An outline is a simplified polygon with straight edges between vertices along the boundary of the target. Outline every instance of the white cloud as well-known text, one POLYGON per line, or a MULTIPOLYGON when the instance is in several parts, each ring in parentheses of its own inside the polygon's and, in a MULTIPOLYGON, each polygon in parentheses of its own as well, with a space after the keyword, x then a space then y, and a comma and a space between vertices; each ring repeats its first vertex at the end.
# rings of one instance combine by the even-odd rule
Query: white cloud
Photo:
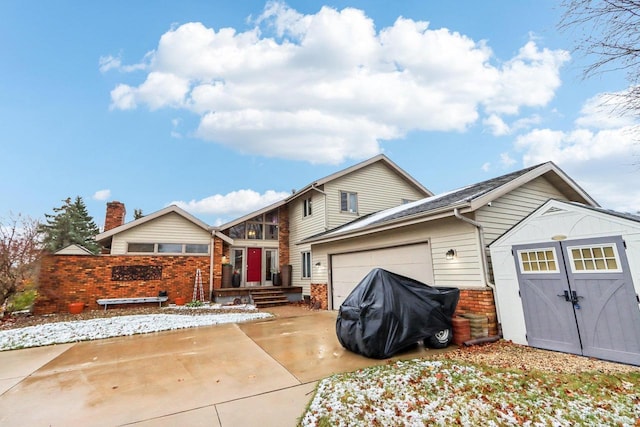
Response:
POLYGON ((634 124, 636 120, 632 113, 624 110, 625 93, 620 92, 611 94, 601 93, 589 99, 583 106, 581 110, 581 115, 575 122, 576 126, 593 129, 614 129, 629 126, 634 124))
POLYGON ((488 128, 492 135, 497 136, 501 136, 508 135, 511 131, 508 125, 504 122, 502 118, 495 114, 491 114, 490 116, 483 120, 483 125, 488 128))
POLYGON ((551 101, 561 83, 559 70, 571 57, 567 51, 559 50, 539 49, 534 41, 529 41, 525 46, 521 48, 517 56, 506 63, 501 69, 501 77, 497 85, 496 94, 485 101, 487 111, 505 114, 517 114, 522 106, 534 107, 541 107, 551 101))
POLYGON ((640 149, 637 128, 631 127, 595 131, 580 129, 567 132, 547 129, 538 129, 518 137, 515 144, 516 148, 524 152, 522 161, 526 166, 548 161, 552 161, 558 165, 575 180, 593 197, 603 206, 614 209, 628 211, 640 211, 640 189, 636 184, 640 179, 640 149))
MULTIPOLYGON (((390 26, 377 31, 374 22, 361 10, 350 8, 339 10, 324 6, 315 14, 304 15, 280 2, 269 2, 249 30, 240 32, 233 28, 210 29, 197 22, 187 23, 171 29, 161 36, 157 48, 144 58, 150 71, 140 85, 119 84, 111 92, 112 108, 125 110, 146 106, 152 110, 168 107, 197 113, 202 119, 195 133, 198 137, 228 146, 240 152, 291 159, 311 160, 318 163, 338 163, 348 159, 361 159, 380 152, 380 141, 387 139, 398 139, 415 130, 464 131, 478 120, 484 108, 491 114, 486 124, 497 132, 506 132, 509 128, 497 115, 517 113, 521 107, 540 107, 549 102, 560 83, 559 70, 569 57, 565 51, 541 49, 532 41, 528 42, 515 57, 500 64, 487 44, 446 28, 431 29, 428 22, 399 18, 390 26)), ((119 58, 106 57, 100 69, 123 68, 119 58)))
POLYGON ((481 168, 484 172, 488 172, 491 168, 491 163, 489 162, 485 162, 481 167, 481 168))
POLYGON ((501 153, 500 156, 500 162, 504 167, 508 167, 513 165, 517 162, 507 153, 501 153))
POLYGON ((182 201, 174 201, 170 203, 178 206, 193 214, 202 214, 223 216, 230 217, 237 217, 262 208, 290 196, 291 193, 269 190, 262 194, 250 189, 244 189, 242 190, 234 191, 224 195, 218 194, 207 197, 200 200, 182 201))
POLYGON ((92 197, 94 200, 103 201, 109 199, 111 196, 111 190, 107 189, 103 189, 95 192, 92 197))
POLYGON ((146 54, 142 62, 137 64, 127 65, 122 65, 122 59, 120 55, 116 57, 112 55, 101 56, 99 59, 99 68, 100 72, 105 73, 109 71, 114 69, 123 72, 130 72, 147 69, 148 65, 148 60, 151 58, 152 54, 151 52, 146 54))

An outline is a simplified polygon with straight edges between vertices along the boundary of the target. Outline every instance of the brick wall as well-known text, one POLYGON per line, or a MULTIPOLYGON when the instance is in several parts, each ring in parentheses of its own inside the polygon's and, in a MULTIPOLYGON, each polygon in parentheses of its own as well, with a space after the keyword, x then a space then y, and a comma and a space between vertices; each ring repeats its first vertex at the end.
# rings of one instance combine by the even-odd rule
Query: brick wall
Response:
POLYGON ((279 240, 279 260, 280 266, 287 265, 290 263, 289 259, 289 225, 288 204, 280 207, 278 212, 279 230, 278 238, 279 240))
POLYGON ((313 282, 310 286, 311 298, 311 302, 314 308, 324 310, 328 310, 328 297, 327 284, 313 284, 313 282))
POLYGON ((467 313, 481 314, 487 316, 488 322, 489 335, 499 335, 499 327, 497 321, 497 313, 492 289, 488 288, 476 290, 466 289, 462 289, 460 293, 460 299, 455 314, 456 315, 467 313))
POLYGON ((102 309, 95 301, 101 298, 137 297, 157 296, 159 291, 167 291, 170 303, 178 296, 186 297, 188 302, 192 299, 196 268, 201 270, 205 298, 209 299, 209 256, 115 256, 45 255, 42 260, 39 281, 38 298, 34 306, 34 314, 44 314, 67 311, 69 302, 85 302, 87 309, 102 309), (112 266, 150 265, 162 267, 162 278, 157 280, 112 281, 112 266))
POLYGON ((224 244, 223 240, 218 237, 214 237, 214 241, 213 254, 214 255, 213 278, 214 289, 220 289, 222 286, 222 257, 224 256, 229 257, 229 246, 224 244))

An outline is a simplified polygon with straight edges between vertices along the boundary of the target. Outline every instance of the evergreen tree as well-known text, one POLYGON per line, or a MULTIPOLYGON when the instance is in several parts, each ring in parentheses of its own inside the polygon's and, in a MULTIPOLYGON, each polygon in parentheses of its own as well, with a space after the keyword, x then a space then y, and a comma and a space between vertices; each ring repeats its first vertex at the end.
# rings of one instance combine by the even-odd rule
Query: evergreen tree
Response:
POLYGON ((100 251, 100 245, 95 241, 95 236, 100 232, 93 219, 88 213, 85 203, 81 197, 78 195, 73 203, 71 198, 67 198, 62 206, 53 208, 54 214, 45 214, 46 220, 46 224, 42 224, 39 229, 43 236, 43 242, 46 249, 52 252, 54 252, 72 244, 77 244, 82 246, 96 254, 100 251))

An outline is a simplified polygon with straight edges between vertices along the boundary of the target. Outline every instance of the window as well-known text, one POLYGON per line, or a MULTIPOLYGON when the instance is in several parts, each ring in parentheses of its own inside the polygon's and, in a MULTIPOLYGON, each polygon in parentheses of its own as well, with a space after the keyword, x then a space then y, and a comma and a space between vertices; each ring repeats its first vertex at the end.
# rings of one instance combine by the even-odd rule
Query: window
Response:
POLYGON ((246 229, 245 224, 247 223, 242 223, 234 226, 230 228, 229 232, 229 236, 234 239, 244 239, 245 237, 245 231, 246 229))
POLYGON ((357 193, 341 191, 340 194, 340 206, 341 212, 357 213, 358 209, 357 202, 357 193))
POLYGON ((558 271, 555 249, 553 248, 541 248, 541 249, 518 251, 519 260, 522 273, 526 274, 537 273, 557 273, 558 271))
POLYGON ((572 271, 580 273, 593 272, 620 272, 616 246, 609 244, 600 245, 573 247, 568 248, 571 260, 572 271))
POLYGON ((148 253, 152 254, 156 253, 161 254, 209 254, 209 244, 194 244, 172 243, 127 243, 127 253, 148 253))
POLYGON ((152 243, 128 243, 128 245, 127 252, 132 253, 153 253, 155 250, 155 245, 152 243))
POLYGON ((185 253, 203 254, 207 254, 208 252, 209 245, 205 244, 186 244, 185 247, 185 253))
POLYGON ((275 210, 256 216, 245 222, 235 225, 229 229, 229 237, 236 239, 261 240, 278 240, 278 211, 276 208, 275 210))
POLYGON ((262 226, 264 226, 260 223, 253 223, 249 222, 251 223, 247 223, 247 239, 256 240, 262 240, 263 236, 262 235, 262 226))
POLYGON ((302 252, 302 278, 311 278, 311 252, 302 252))
POLYGON ((159 243, 157 249, 158 253, 182 253, 182 244, 166 243, 159 243))
POLYGON ((312 198, 310 197, 303 201, 303 217, 306 217, 311 215, 312 213, 312 198))

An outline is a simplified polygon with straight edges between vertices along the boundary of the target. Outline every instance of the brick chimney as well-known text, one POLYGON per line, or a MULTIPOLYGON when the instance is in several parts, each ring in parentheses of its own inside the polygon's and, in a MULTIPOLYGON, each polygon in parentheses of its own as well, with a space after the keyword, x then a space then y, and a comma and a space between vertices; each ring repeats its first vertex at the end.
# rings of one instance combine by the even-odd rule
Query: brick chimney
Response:
POLYGON ((117 201, 107 202, 106 215, 104 229, 105 232, 109 230, 117 227, 124 224, 125 220, 126 212, 125 205, 122 203, 117 201))

